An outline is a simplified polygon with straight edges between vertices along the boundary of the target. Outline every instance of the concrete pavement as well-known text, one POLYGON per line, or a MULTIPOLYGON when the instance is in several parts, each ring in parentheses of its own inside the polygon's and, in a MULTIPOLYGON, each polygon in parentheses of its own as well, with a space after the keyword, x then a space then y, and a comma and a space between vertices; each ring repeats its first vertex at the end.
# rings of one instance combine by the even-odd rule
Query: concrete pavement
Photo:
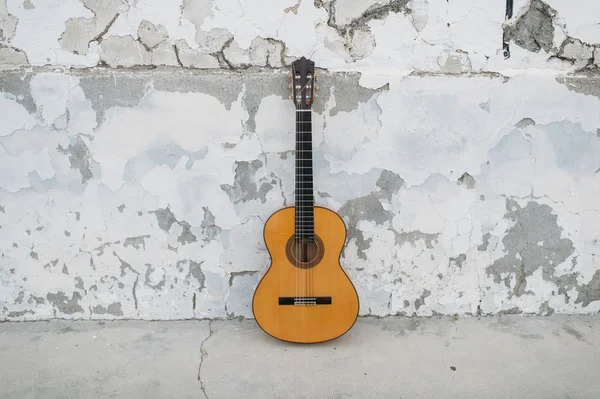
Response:
POLYGON ((475 318, 360 318, 349 333, 335 341, 316 345, 297 345, 277 341, 260 331, 253 320, 148 322, 144 321, 61 321, 0 324, 0 398, 363 398, 600 398, 600 316, 561 316, 539 317, 504 316, 475 318))

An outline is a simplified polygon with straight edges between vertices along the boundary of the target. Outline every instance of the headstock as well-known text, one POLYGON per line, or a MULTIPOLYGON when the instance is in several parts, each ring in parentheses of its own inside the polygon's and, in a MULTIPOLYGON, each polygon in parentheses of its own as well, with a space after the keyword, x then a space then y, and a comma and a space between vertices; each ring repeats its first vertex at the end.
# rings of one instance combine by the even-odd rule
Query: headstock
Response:
POLYGON ((316 88, 317 90, 314 62, 304 57, 292 62, 290 75, 291 81, 290 87, 291 89, 291 98, 296 106, 297 109, 310 109, 316 96, 316 88))

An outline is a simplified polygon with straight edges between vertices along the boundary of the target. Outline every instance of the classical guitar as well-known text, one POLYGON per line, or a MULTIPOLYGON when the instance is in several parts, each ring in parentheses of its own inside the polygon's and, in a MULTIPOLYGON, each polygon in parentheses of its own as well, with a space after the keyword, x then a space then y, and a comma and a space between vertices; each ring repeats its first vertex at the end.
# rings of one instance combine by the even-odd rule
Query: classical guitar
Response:
POLYGON ((312 154, 312 106, 316 93, 316 80, 314 62, 303 57, 291 65, 291 97, 296 108, 295 189, 295 205, 278 210, 266 222, 264 228, 264 239, 271 258, 271 265, 257 287, 253 299, 253 313, 258 324, 267 334, 284 341, 303 343, 323 342, 339 337, 349 330, 357 319, 359 306, 357 293, 347 274, 342 269, 339 261, 346 238, 346 227, 341 217, 333 211, 314 204, 312 154))

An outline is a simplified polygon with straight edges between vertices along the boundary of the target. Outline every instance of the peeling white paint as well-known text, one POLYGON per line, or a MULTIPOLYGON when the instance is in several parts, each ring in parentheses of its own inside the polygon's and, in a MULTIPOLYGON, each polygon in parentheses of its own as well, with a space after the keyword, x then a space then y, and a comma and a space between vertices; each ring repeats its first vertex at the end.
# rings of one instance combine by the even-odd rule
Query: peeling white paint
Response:
POLYGON ((293 104, 287 97, 287 65, 299 56, 309 56, 322 69, 314 115, 315 202, 341 212, 349 232, 341 261, 359 292, 362 315, 401 315, 531 313, 594 313, 600 311, 600 84, 596 66, 600 64, 600 36, 590 0, 575 9, 564 0, 546 0, 552 15, 539 16, 546 25, 530 26, 516 35, 544 34, 537 52, 511 39, 508 60, 502 50, 503 28, 517 28, 528 13, 530 1, 515 1, 513 19, 504 22, 505 2, 424 0, 389 3, 370 0, 329 2, 295 1, 234 2, 206 0, 109 2, 97 5, 75 0, 26 3, 0 0, 0 258, 0 320, 34 320, 48 318, 136 318, 251 317, 250 301, 254 287, 269 263, 261 228, 272 212, 294 202, 293 104), (191 71, 187 69, 230 69, 234 71, 191 71))

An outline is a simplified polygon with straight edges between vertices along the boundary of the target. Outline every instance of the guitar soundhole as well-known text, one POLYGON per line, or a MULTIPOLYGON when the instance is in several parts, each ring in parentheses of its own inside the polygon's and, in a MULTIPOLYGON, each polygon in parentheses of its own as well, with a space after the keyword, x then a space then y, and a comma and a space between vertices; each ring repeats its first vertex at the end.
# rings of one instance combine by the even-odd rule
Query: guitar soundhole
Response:
POLYGON ((296 267, 306 269, 316 266, 322 259, 324 255, 324 248, 322 240, 317 236, 315 235, 314 239, 296 239, 294 234, 288 241, 286 247, 286 254, 290 263, 296 267))

